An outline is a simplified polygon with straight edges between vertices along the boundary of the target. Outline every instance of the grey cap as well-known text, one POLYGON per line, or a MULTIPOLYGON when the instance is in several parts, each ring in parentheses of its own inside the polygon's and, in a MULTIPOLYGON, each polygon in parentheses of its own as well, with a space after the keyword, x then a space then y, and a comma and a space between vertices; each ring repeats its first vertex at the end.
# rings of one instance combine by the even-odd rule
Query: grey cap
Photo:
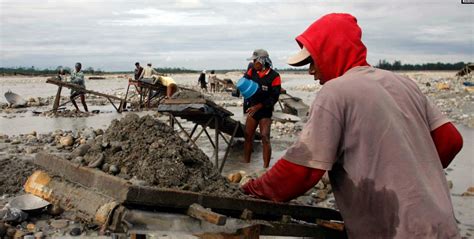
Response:
POLYGON ((252 56, 249 58, 247 58, 248 61, 256 59, 260 57, 267 57, 268 59, 269 55, 268 52, 266 50, 262 49, 256 49, 255 51, 254 49, 252 56))

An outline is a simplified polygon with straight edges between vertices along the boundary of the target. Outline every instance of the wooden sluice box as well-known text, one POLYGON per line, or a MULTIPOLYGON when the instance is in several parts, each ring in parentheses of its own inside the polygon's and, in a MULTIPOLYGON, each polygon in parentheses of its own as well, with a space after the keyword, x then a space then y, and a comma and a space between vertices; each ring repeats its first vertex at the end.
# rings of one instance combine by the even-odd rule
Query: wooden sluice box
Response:
POLYGON ((134 234, 146 234, 155 231, 170 231, 187 233, 197 235, 203 238, 214 238, 218 235, 222 238, 257 238, 261 235, 291 236, 321 238, 347 238, 343 227, 341 215, 336 211, 332 209, 273 202, 264 200, 232 198, 209 195, 187 191, 133 185, 127 180, 107 174, 99 170, 80 166, 60 157, 40 152, 33 162, 48 172, 36 171, 28 180, 25 185, 25 191, 40 197, 67 210, 76 212, 77 216, 83 220, 91 222, 115 232, 134 234))
MULTIPOLYGON (((76 84, 55 79, 49 78, 51 79, 47 79, 46 83, 53 84, 58 86, 58 88, 53 105, 53 112, 55 112, 56 113, 60 105, 62 87, 65 87, 85 94, 89 94, 98 96, 106 98, 112 105, 116 110, 117 112, 121 113, 124 105, 125 105, 126 101, 126 99, 119 98, 119 97, 102 93, 90 90, 83 88, 76 84), (113 100, 118 101, 118 106, 113 102, 115 101, 113 100)), ((65 103, 63 103, 63 105, 70 102, 69 101, 65 103)))
MULTIPOLYGON (((244 125, 239 121, 232 119, 233 113, 218 105, 213 101, 202 98, 193 98, 187 99, 181 98, 164 100, 158 107, 158 112, 170 115, 171 126, 174 128, 175 122, 179 128, 186 136, 193 145, 197 147, 196 141, 204 132, 214 149, 214 153, 215 159, 214 164, 221 173, 235 137, 244 137, 244 125), (221 163, 219 165, 219 135, 224 140, 227 145, 226 151, 221 163), (184 128, 177 118, 178 117, 187 121, 193 122, 194 125, 189 134, 184 128), (213 129, 215 132, 213 140, 207 128, 213 129), (223 133, 229 135, 230 139, 226 138, 223 133), (197 133, 198 126, 202 129, 197 133)), ((255 139, 261 139, 261 135, 256 131, 255 139)))

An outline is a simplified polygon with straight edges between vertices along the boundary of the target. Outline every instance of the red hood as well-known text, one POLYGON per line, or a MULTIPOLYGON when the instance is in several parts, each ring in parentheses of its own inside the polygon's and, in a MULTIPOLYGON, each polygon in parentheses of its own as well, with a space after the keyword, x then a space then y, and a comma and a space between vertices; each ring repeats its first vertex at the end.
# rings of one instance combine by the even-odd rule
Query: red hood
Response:
POLYGON ((366 60, 367 50, 361 39, 362 32, 360 28, 357 24, 357 19, 350 14, 333 13, 324 16, 316 21, 304 32, 295 39, 301 47, 304 45, 311 55, 314 61, 318 67, 321 73, 320 80, 322 84, 329 80, 336 78, 342 75, 351 68, 358 66, 367 66, 368 64, 366 60))

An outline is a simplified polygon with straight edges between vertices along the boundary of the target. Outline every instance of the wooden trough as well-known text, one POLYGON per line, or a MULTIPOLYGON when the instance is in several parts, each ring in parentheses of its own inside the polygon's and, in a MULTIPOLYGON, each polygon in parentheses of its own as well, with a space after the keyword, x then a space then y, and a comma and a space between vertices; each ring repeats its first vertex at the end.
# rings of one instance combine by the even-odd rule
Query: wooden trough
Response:
MULTIPOLYGON (((196 98, 184 99, 179 98, 164 100, 158 107, 158 112, 170 114, 171 127, 174 127, 174 123, 176 123, 180 129, 187 137, 193 145, 197 147, 196 140, 200 137, 202 133, 205 133, 214 149, 215 160, 214 164, 221 172, 223 168, 232 144, 235 137, 244 137, 244 125, 239 121, 232 119, 233 113, 214 103, 213 101, 202 98, 196 98), (219 165, 219 135, 224 140, 227 145, 226 151, 221 163, 219 165), (190 133, 188 133, 177 119, 177 117, 195 123, 190 133), (213 140, 208 131, 208 128, 215 130, 215 136, 213 140), (201 131, 194 136, 199 125, 201 127, 201 131), (226 138, 223 133, 229 135, 230 139, 226 138)), ((255 138, 260 139, 261 135, 256 132, 255 138)))
POLYGON ((122 108, 126 101, 126 100, 115 96, 102 93, 89 90, 72 83, 50 78, 51 79, 47 79, 46 83, 53 84, 58 86, 58 90, 54 101, 53 108, 53 112, 56 113, 58 108, 60 104, 60 102, 62 87, 65 87, 85 94, 89 94, 98 96, 106 98, 113 106, 116 110, 116 111, 120 113, 122 112, 122 108), (114 99, 120 103, 117 107, 113 101, 114 99))
POLYGON ((252 199, 241 199, 207 195, 193 192, 132 185, 126 180, 104 173, 98 170, 79 166, 57 156, 39 152, 33 162, 49 172, 37 171, 30 177, 25 185, 25 191, 37 195, 50 202, 61 206, 66 209, 76 211, 83 220, 90 221, 118 232, 128 226, 128 230, 134 230, 133 226, 151 229, 168 229, 171 221, 177 221, 188 226, 178 229, 183 230, 198 226, 202 229, 214 232, 226 232, 233 230, 251 227, 259 229, 256 236, 246 238, 258 238, 258 235, 300 236, 311 236, 315 238, 346 238, 345 231, 341 228, 342 224, 334 221, 342 221, 341 215, 336 211, 331 209, 306 206, 252 199), (192 216, 192 221, 178 215, 184 215, 192 216), (214 226, 204 228, 208 223, 214 226))

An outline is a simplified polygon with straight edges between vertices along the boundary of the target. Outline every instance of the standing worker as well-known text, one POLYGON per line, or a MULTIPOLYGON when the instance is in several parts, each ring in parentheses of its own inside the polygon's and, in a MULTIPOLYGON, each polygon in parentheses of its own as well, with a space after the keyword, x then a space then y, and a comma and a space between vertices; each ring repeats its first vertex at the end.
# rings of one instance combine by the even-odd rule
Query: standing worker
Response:
POLYGON ((278 201, 287 201, 303 194, 317 183, 328 170, 329 176, 338 207, 342 215, 349 238, 460 238, 454 214, 447 182, 443 168, 447 167, 462 147, 462 137, 452 123, 426 98, 413 80, 387 71, 371 67, 366 61, 366 48, 361 39, 361 31, 354 16, 347 14, 329 14, 317 20, 304 32, 295 39, 302 50, 288 61, 290 65, 299 66, 310 64, 309 73, 323 85, 312 104, 310 116, 298 139, 278 162, 263 176, 244 185, 242 190, 257 197, 278 201))
POLYGON ((243 76, 259 84, 259 89, 255 95, 245 101, 244 108, 244 112, 248 114, 246 119, 245 130, 244 155, 244 162, 249 163, 250 161, 252 150, 254 137, 257 126, 259 126, 262 138, 263 158, 263 167, 268 168, 270 163, 271 155, 270 133, 271 131, 272 115, 275 103, 278 101, 281 87, 281 79, 278 72, 272 69, 272 63, 266 50, 262 49, 256 49, 248 60, 253 61, 253 64, 243 76))
POLYGON ((208 81, 210 85, 210 92, 215 92, 213 93, 217 92, 218 88, 218 82, 217 77, 214 70, 212 70, 209 75, 208 81))
MULTIPOLYGON (((70 78, 70 82, 79 86, 85 89, 85 85, 84 74, 81 70, 82 66, 79 62, 75 64, 75 69, 71 74, 70 78)), ((88 108, 86 103, 85 100, 85 96, 84 92, 77 91, 71 88, 71 92, 70 99, 77 111, 80 111, 75 101, 75 99, 78 95, 80 97, 82 105, 83 105, 85 112, 88 112, 88 108)))
POLYGON ((152 64, 150 63, 148 63, 146 67, 143 69, 141 74, 140 75, 139 80, 143 81, 144 82, 152 84, 153 82, 153 75, 158 74, 152 67, 152 64))
POLYGON ((141 76, 144 69, 145 68, 141 67, 139 62, 136 62, 135 65, 136 69, 135 67, 134 74, 134 80, 139 80, 141 76))
POLYGON ((206 75, 206 70, 203 70, 200 75, 198 79, 198 83, 203 91, 207 92, 207 88, 206 75))

